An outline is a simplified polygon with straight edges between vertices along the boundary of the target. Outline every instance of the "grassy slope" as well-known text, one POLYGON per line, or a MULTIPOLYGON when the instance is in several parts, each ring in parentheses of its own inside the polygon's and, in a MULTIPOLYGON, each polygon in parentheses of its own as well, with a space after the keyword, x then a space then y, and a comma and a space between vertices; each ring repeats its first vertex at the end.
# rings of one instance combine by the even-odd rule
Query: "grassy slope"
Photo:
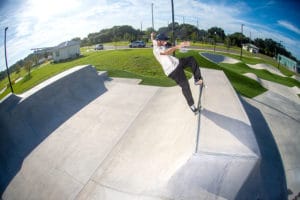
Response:
MULTIPOLYGON (((278 63, 270 57, 266 58, 267 57, 260 54, 257 56, 261 56, 259 57, 253 57, 253 55, 248 52, 246 56, 245 55, 243 56, 241 61, 244 63, 250 64, 254 64, 263 63, 274 66, 278 67, 278 63)), ((291 76, 295 74, 295 73, 292 72, 284 67, 280 65, 279 68, 279 69, 281 72, 283 74, 287 76, 291 76)), ((231 54, 225 53, 220 53, 220 54, 240 60, 240 55, 231 54)))
MULTIPOLYGON (((152 53, 152 49, 129 49, 106 51, 88 51, 84 48, 82 48, 82 52, 83 56, 77 59, 68 62, 44 65, 32 71, 32 76, 19 82, 14 85, 14 89, 16 93, 21 93, 33 87, 46 79, 72 67, 80 65, 91 64, 95 66, 97 70, 108 71, 109 76, 118 77, 125 77, 142 79, 142 84, 165 86, 174 86, 175 82, 165 76, 160 65, 155 59, 152 53)), ((272 74, 266 74, 269 72, 259 72, 259 70, 254 70, 248 67, 244 64, 228 65, 223 65, 221 66, 211 62, 199 55, 198 51, 190 51, 184 54, 177 52, 175 56, 179 57, 194 56, 201 67, 210 68, 212 69, 223 70, 231 82, 238 93, 248 97, 253 97, 260 94, 266 90, 259 84, 255 81, 242 75, 241 73, 248 72, 256 73, 259 77, 264 78, 268 77, 268 80, 278 81, 280 78, 272 74)), ((284 78, 283 84, 291 86, 299 84, 300 83, 292 79, 284 78)), ((261 59, 244 58, 253 64, 262 63, 261 59)), ((0 99, 10 92, 8 88, 4 93, 0 95, 0 99)), ((188 77, 191 77, 191 73, 187 72, 188 77)))
POLYGON ((281 84, 289 87, 296 86, 300 87, 300 82, 292 78, 286 77, 284 77, 271 73, 267 70, 261 69, 263 70, 258 69, 254 69, 247 66, 245 63, 229 64, 222 63, 221 66, 228 70, 230 70, 240 74, 251 73, 252 73, 256 74, 259 78, 267 80, 281 84))
MULTIPOLYGON (((53 63, 45 65, 36 69, 31 72, 31 77, 23 80, 13 85, 14 91, 18 94, 23 92, 31 88, 52 76, 75 66, 82 65, 91 64, 95 66, 97 70, 103 70, 108 71, 110 76, 127 77, 143 79, 143 84, 169 86, 175 85, 175 82, 167 78, 164 74, 158 62, 153 57, 151 49, 127 49, 123 50, 83 52, 83 56, 77 59, 67 62, 57 63, 53 63)), ((7 95, 10 91, 8 88, 5 92, 0 95, 0 99, 7 95)), ((8 82, 4 80, 3 82, 8 82)))
POLYGON ((175 82, 167 78, 164 74, 162 69, 159 64, 154 58, 151 49, 123 49, 125 50, 105 51, 101 51, 94 53, 89 53, 89 62, 95 66, 97 70, 102 71, 108 71, 109 76, 118 77, 125 77, 142 79, 142 84, 152 85, 169 86, 174 86, 175 82))

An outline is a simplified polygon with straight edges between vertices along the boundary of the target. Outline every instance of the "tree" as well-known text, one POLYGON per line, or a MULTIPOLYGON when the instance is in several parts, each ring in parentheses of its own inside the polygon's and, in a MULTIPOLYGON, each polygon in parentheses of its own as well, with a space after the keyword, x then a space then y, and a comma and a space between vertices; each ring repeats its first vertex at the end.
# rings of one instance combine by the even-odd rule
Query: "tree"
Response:
POLYGON ((177 35, 178 38, 182 40, 192 40, 192 34, 195 33, 195 37, 198 31, 197 27, 194 26, 189 24, 181 24, 179 27, 177 35))
POLYGON ((21 66, 18 64, 17 63, 15 69, 16 67, 16 72, 15 70, 16 74, 19 74, 21 70, 21 66))
POLYGON ((169 31, 170 33, 172 29, 169 29, 169 27, 162 27, 158 29, 158 33, 164 33, 168 35, 169 35, 169 31))
MULTIPOLYGON (((199 29, 193 25, 187 24, 180 24, 175 21, 174 26, 175 35, 176 39, 197 41, 210 42, 224 42, 228 49, 231 46, 236 46, 241 47, 241 43, 252 43, 260 49, 260 53, 270 56, 276 56, 278 53, 283 55, 294 60, 297 60, 290 52, 286 50, 282 44, 272 40, 273 39, 265 39, 257 38, 253 41, 239 32, 234 33, 226 36, 223 29, 218 27, 212 27, 207 30, 199 29)), ((88 34, 87 37, 83 38, 82 40, 78 37, 73 38, 72 40, 81 41, 81 46, 88 46, 100 43, 112 42, 114 41, 125 40, 132 41, 138 39, 142 39, 146 42, 149 37, 150 33, 154 31, 152 28, 148 28, 144 31, 138 30, 128 25, 122 26, 114 26, 111 28, 103 29, 98 32, 88 34)), ((33 58, 34 54, 30 54, 25 58, 18 61, 13 65, 8 68, 10 72, 18 71, 20 67, 26 66, 30 75, 30 69, 32 66, 28 66, 28 60, 31 60, 31 65, 39 60, 33 58)), ((164 33, 171 38, 172 36, 172 22, 165 27, 161 27, 158 31, 160 33, 164 33)), ((5 73, 0 72, 0 79, 5 78, 5 73)), ((48 56, 44 55, 46 57, 48 56)))
POLYGON ((27 72, 28 72, 27 76, 30 77, 31 77, 31 72, 30 74, 31 70, 32 62, 31 60, 26 60, 24 64, 24 67, 27 72))
POLYGON ((72 39, 70 40, 72 41, 81 41, 80 37, 76 37, 72 39))
POLYGON ((132 39, 132 38, 131 34, 127 33, 125 33, 124 38, 124 40, 129 41, 133 40, 132 39))
POLYGON ((198 38, 198 36, 197 32, 193 32, 191 35, 191 40, 194 42, 196 42, 198 38))
POLYGON ((230 36, 229 38, 228 35, 225 39, 224 44, 227 48, 228 50, 230 48, 231 44, 230 36))
POLYGON ((151 27, 147 28, 144 32, 146 35, 150 35, 153 31, 154 32, 156 31, 151 27))
POLYGON ((133 27, 126 25, 122 26, 115 26, 109 29, 104 29, 98 32, 88 34, 87 38, 84 38, 82 41, 81 46, 93 45, 98 43, 115 42, 120 41, 125 39, 128 40, 133 40, 137 39, 140 34, 140 36, 141 38, 143 33, 140 31, 135 30, 133 27))
POLYGON ((268 55, 272 57, 274 57, 276 52, 276 45, 275 41, 274 41, 271 39, 265 39, 264 44, 265 44, 265 48, 264 50, 267 56, 268 55))
POLYGON ((216 42, 224 42, 225 36, 224 30, 221 28, 217 27, 213 27, 209 29, 208 30, 208 37, 214 39, 216 39, 216 42))
POLYGON ((235 46, 241 47, 242 44, 241 43, 244 37, 244 35, 239 32, 236 32, 230 35, 227 36, 231 39, 230 40, 232 45, 235 46))
POLYGON ((204 42, 207 41, 207 37, 208 35, 207 31, 206 31, 202 29, 200 30, 198 30, 198 38, 199 40, 204 42))
POLYGON ((258 47, 260 52, 260 53, 265 54, 265 45, 264 40, 260 38, 256 38, 254 41, 254 45, 258 47))

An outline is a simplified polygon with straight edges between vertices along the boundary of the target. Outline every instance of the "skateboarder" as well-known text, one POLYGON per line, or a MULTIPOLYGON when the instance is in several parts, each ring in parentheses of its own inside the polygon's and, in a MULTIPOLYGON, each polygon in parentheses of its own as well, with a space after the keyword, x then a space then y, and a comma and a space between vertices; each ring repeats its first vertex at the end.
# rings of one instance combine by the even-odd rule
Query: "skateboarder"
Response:
POLYGON ((155 38, 155 33, 151 33, 151 39, 153 43, 153 53, 155 57, 161 65, 163 69, 165 74, 172 79, 182 88, 182 92, 191 110, 196 114, 198 113, 198 108, 195 106, 189 83, 186 76, 184 72, 184 68, 191 67, 194 77, 195 85, 199 85, 203 84, 203 81, 199 67, 196 61, 193 56, 178 59, 178 58, 171 56, 173 52, 180 48, 190 46, 190 42, 183 42, 178 45, 168 48, 166 47, 167 41, 170 39, 164 34, 158 34, 155 38))

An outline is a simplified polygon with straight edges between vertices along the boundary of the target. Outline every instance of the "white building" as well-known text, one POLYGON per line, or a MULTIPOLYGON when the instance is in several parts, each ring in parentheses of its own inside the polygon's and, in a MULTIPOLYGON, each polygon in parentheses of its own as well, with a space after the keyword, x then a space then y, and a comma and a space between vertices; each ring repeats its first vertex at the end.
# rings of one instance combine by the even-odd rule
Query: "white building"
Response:
POLYGON ((35 52, 33 53, 38 55, 45 54, 52 54, 52 56, 48 55, 48 59, 53 59, 55 63, 61 61, 78 57, 80 54, 80 41, 66 41, 54 47, 35 48, 31 49, 32 50, 35 52))
POLYGON ((259 48, 252 44, 248 43, 247 44, 243 44, 243 49, 248 51, 252 53, 258 53, 259 52, 259 48))
POLYGON ((64 42, 55 47, 53 47, 52 51, 53 59, 56 63, 57 62, 64 60, 75 58, 79 56, 80 54, 80 42, 78 41, 68 41, 64 42))
POLYGON ((300 70, 298 66, 297 62, 283 55, 279 54, 277 56, 277 62, 281 62, 279 63, 283 65, 290 70, 295 72, 299 72, 300 70))

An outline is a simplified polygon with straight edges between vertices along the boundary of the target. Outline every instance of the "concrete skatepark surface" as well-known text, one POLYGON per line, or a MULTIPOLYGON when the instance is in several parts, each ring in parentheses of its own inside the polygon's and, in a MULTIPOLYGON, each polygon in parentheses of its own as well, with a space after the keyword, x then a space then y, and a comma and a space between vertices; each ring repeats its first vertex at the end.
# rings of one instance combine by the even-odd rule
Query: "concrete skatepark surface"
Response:
MULTIPOLYGON (((133 80, 110 78, 104 73, 98 74, 92 66, 78 66, 44 82, 21 96, 11 95, 0 103, 0 117, 1 138, 0 153, 1 166, 0 170, 2 199, 140 199, 144 200, 173 199, 285 199, 287 195, 285 177, 280 155, 270 129, 261 112, 252 104, 252 100, 240 99, 222 71, 201 69, 207 85, 203 92, 203 109, 200 124, 199 141, 196 141, 197 117, 193 115, 186 104, 179 87, 165 88, 139 85, 133 80), (194 153, 196 143, 199 151, 194 153)), ((198 89, 191 80, 191 87, 194 97, 198 96, 198 89)))
POLYGON ((261 63, 253 65, 249 64, 246 64, 250 67, 256 69, 263 69, 267 70, 272 73, 280 76, 286 77, 285 75, 280 72, 281 71, 276 68, 274 68, 274 67, 267 64, 261 63))
MULTIPOLYGON (((268 91, 252 99, 243 98, 242 101, 249 117, 250 117, 252 126, 254 130, 259 136, 257 139, 259 144, 259 137, 266 137, 265 141, 269 142, 273 140, 277 146, 279 151, 278 153, 274 152, 272 157, 277 155, 282 158, 287 183, 288 197, 290 199, 294 199, 300 192, 300 169, 299 171, 300 161, 299 157, 300 153, 300 145, 299 147, 300 139, 299 135, 300 125, 300 100, 298 94, 300 94, 300 90, 297 86, 289 87, 276 83, 261 79, 254 74, 250 73, 243 74, 255 80, 268 90, 268 91), (259 123, 261 121, 265 121, 266 127, 259 123), (268 134, 273 136, 269 138, 268 134)), ((265 69, 272 73, 283 76, 276 68, 265 64, 247 65, 256 69, 265 69)), ((220 58, 221 55, 210 54, 207 59, 217 63, 224 59, 220 58)), ((277 149, 270 144, 270 148, 274 151, 277 149)), ((265 148, 261 148, 262 154, 265 148)), ((208 54, 200 54, 204 56, 208 54)))

